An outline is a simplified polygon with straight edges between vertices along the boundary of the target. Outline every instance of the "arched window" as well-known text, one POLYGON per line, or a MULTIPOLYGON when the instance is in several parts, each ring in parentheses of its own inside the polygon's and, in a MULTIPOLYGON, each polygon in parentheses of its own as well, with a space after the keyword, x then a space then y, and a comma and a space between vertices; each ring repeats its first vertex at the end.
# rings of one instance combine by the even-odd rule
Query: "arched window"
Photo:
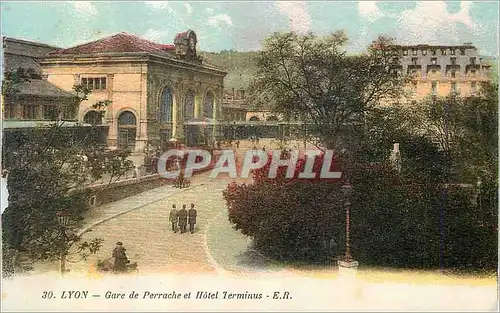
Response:
POLYGON ((121 126, 135 126, 136 124, 136 118, 134 114, 132 112, 128 111, 125 111, 121 113, 118 120, 118 125, 121 126))
POLYGON ((119 115, 118 120, 118 144, 120 148, 127 148, 133 151, 135 147, 136 131, 136 117, 132 112, 128 111, 124 111, 119 115))
POLYGON ((194 107, 195 95, 193 91, 191 90, 189 90, 186 94, 185 100, 184 103, 184 118, 185 120, 189 120, 194 118, 194 107))
POLYGON ((260 120, 257 116, 253 116, 248 120, 251 121, 260 121, 260 120))
POLYGON ((267 121, 278 121, 278 118, 276 116, 272 115, 268 117, 267 116, 267 121))
POLYGON ((203 117, 209 118, 212 119, 213 117, 214 101, 214 97, 213 93, 209 92, 208 92, 205 97, 204 101, 203 112, 203 117))
POLYGON ((158 122, 161 123, 168 123, 172 121, 172 117, 173 99, 172 92, 170 88, 166 87, 163 92, 160 103, 159 110, 158 122))
POLYGON ((84 117, 84 123, 94 125, 101 125, 102 123, 102 116, 101 112, 95 111, 90 111, 86 113, 84 117))

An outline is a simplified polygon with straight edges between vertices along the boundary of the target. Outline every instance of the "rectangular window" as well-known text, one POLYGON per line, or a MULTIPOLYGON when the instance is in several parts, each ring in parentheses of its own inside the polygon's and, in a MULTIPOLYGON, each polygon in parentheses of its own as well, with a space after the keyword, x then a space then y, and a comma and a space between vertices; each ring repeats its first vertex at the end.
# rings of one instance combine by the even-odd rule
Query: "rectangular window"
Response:
POLYGON ((408 50, 403 50, 403 55, 406 56, 408 55, 408 50))
POLYGON ((457 84, 456 82, 452 82, 451 85, 451 92, 452 94, 456 94, 457 92, 457 84))
POLYGON ((477 91, 477 83, 475 82, 471 82, 471 93, 472 95, 476 95, 477 91))
POLYGON ((425 50, 422 50, 422 55, 425 55, 423 56, 427 55, 427 50, 423 49, 425 50))
POLYGON ((441 49, 441 53, 442 55, 446 55, 446 49, 441 49))
POLYGON ((451 71, 451 76, 452 78, 456 78, 456 71, 454 70, 451 71))
POLYGON ((15 118, 15 104, 13 103, 6 103, 5 105, 4 118, 6 119, 10 119, 15 118))
POLYGON ((98 78, 94 80, 94 89, 99 90, 101 89, 101 83, 100 78, 98 78))
POLYGON ((413 49, 412 51, 412 55, 416 56, 417 54, 417 49, 413 49))
POLYGON ((460 49, 460 53, 461 55, 465 55, 465 49, 460 49))
POLYGON ((476 76, 476 71, 475 70, 471 70, 470 73, 471 76, 474 77, 476 76))
POLYGON ((54 105, 47 105, 43 107, 43 113, 44 119, 49 120, 57 120, 59 116, 59 113, 56 106, 54 105))
POLYGON ((105 90, 106 88, 106 78, 104 77, 100 77, 92 78, 88 77, 86 78, 82 78, 80 83, 90 90, 105 90))
POLYGON ((451 49, 450 52, 451 55, 455 55, 455 49, 451 49))
POLYGON ((475 57, 471 57, 470 59, 470 63, 473 64, 477 63, 476 62, 476 58, 475 57))
POLYGON ((31 120, 35 119, 36 113, 36 109, 34 104, 23 105, 23 118, 26 119, 31 119, 31 120))
POLYGON ((432 51, 432 55, 436 55, 436 51, 434 48, 432 51))
POLYGON ((436 65, 437 63, 437 58, 431 58, 431 63, 432 65, 436 65))
POLYGON ((436 81, 432 81, 431 86, 431 91, 432 95, 436 95, 437 93, 437 83, 436 81))
POLYGON ((452 57, 451 59, 450 57, 451 65, 456 65, 456 57, 452 57))
POLYGON ((412 58, 412 63, 413 65, 417 65, 418 63, 418 58, 412 58))

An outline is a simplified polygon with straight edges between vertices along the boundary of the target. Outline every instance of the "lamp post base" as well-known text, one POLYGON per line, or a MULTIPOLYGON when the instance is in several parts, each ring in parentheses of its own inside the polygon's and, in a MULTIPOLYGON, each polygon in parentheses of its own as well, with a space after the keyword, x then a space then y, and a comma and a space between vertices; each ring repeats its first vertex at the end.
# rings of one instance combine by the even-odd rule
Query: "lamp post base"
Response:
POLYGON ((359 262, 354 260, 338 260, 337 264, 338 264, 339 267, 348 268, 357 268, 359 266, 359 262))

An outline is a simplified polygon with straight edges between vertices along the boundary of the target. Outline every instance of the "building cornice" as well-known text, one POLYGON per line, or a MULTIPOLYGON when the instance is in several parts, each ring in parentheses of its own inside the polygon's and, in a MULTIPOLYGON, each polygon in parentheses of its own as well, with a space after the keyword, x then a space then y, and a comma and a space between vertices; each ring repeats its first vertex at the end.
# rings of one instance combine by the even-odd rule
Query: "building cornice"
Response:
POLYGON ((161 55, 145 52, 124 52, 122 53, 90 54, 72 55, 49 56, 37 58, 38 63, 43 66, 62 65, 105 64, 128 63, 154 63, 167 64, 174 67, 189 70, 193 70, 223 77, 228 73, 217 68, 200 64, 193 63, 161 55))

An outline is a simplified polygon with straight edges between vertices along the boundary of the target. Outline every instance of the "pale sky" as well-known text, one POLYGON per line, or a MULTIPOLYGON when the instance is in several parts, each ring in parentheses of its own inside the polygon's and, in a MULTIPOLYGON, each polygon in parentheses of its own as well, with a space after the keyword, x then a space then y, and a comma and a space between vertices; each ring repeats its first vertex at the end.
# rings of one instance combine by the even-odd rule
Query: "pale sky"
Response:
POLYGON ((334 1, 295 1, 291 2, 279 1, 190 2, 162 1, 99 1, 17 2, 2 1, 2 35, 36 41, 63 47, 71 46, 121 32, 128 32, 161 43, 172 43, 176 33, 192 28, 198 35, 200 49, 206 51, 235 50, 244 51, 260 49, 262 40, 274 31, 312 32, 318 34, 325 34, 343 28, 349 35, 349 51, 362 51, 379 34, 385 34, 396 38, 401 44, 417 44, 421 43, 450 45, 471 42, 479 48, 481 54, 498 56, 498 31, 499 9, 497 1, 413 1, 409 2, 383 1, 352 1, 348 2, 334 1))

